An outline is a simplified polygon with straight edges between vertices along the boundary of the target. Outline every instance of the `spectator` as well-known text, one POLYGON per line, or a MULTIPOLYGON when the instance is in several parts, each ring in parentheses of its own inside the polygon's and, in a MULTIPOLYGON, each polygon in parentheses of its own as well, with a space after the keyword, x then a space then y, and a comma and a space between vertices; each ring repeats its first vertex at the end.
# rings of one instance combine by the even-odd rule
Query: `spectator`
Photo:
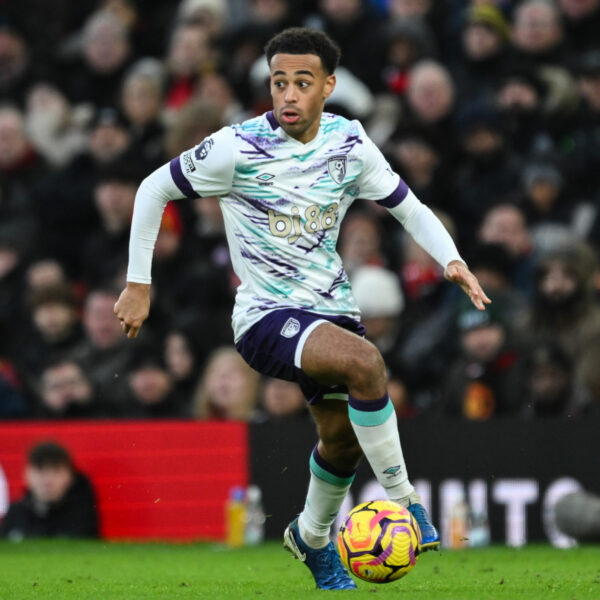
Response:
POLYGON ((76 103, 88 102, 97 107, 117 104, 121 79, 132 59, 133 50, 130 44, 128 26, 112 11, 100 10, 91 15, 85 24, 81 36, 81 51, 74 65, 68 65, 68 83, 69 97, 76 103))
POLYGON ((500 116, 495 109, 484 102, 477 102, 464 107, 459 115, 457 123, 458 133, 465 156, 462 166, 458 170, 455 177, 456 184, 454 213, 459 230, 459 238, 463 246, 468 248, 469 241, 473 239, 476 228, 487 211, 500 200, 516 196, 519 184, 520 164, 519 158, 513 153, 507 141, 500 116))
POLYGON ((143 418, 190 417, 191 397, 179 397, 176 393, 173 379, 165 365, 163 359, 149 348, 138 348, 127 370, 127 382, 130 396, 126 414, 130 417, 143 418))
POLYGON ((444 379, 440 411, 442 415, 481 421, 496 417, 514 415, 518 409, 518 400, 514 392, 522 376, 519 360, 519 354, 510 338, 510 333, 506 326, 500 313, 500 308, 496 302, 493 308, 487 307, 485 312, 476 310, 463 304, 457 315, 456 326, 460 336, 461 353, 450 366, 444 379))
POLYGON ((531 296, 533 285, 534 250, 523 211, 515 205, 506 203, 501 203, 490 208, 484 216, 478 232, 478 240, 484 243, 496 243, 505 248, 511 258, 512 264, 512 272, 511 281, 513 285, 527 297, 531 296))
POLYGON ((65 165, 76 155, 84 151, 87 141, 85 129, 91 117, 91 112, 87 106, 72 106, 68 99, 59 86, 48 81, 41 81, 32 86, 27 95, 27 109, 25 117, 25 126, 32 144, 48 163, 55 167, 65 165))
POLYGON ((42 287, 32 291, 29 300, 29 307, 32 327, 24 345, 21 355, 28 374, 32 382, 36 381, 42 367, 48 356, 67 353, 83 340, 83 335, 76 297, 71 286, 67 284, 42 287))
POLYGON ((164 70, 160 62, 154 59, 146 58, 135 63, 127 72, 121 90, 121 103, 123 111, 130 124, 131 139, 129 153, 137 158, 143 165, 143 171, 149 173, 166 161, 163 144, 164 129, 161 119, 161 114, 163 99, 164 70))
POLYGON ((120 163, 108 165, 100 172, 94 191, 94 201, 100 218, 101 228, 90 234, 83 246, 82 253, 86 269, 84 275, 85 281, 90 285, 112 280, 124 271, 127 260, 129 240, 129 229, 137 187, 142 179, 140 168, 136 163, 120 163))
POLYGON ((6 419, 21 418, 31 416, 32 412, 26 396, 23 389, 23 386, 16 367, 10 359, 11 353, 7 347, 7 341, 4 328, 0 322, 0 420, 6 419))
POLYGON ((559 341, 575 363, 575 371, 578 376, 578 362, 588 351, 591 340, 600 333, 600 309, 594 299, 593 277, 596 267, 596 258, 588 247, 581 244, 562 247, 541 255, 537 261, 535 272, 535 290, 527 332, 530 337, 551 337, 559 341))
POLYGON ((319 26, 338 43, 342 52, 341 64, 347 68, 374 92, 382 91, 382 83, 380 75, 383 66, 384 42, 383 24, 381 19, 363 0, 320 0, 319 5, 322 22, 319 26))
POLYGON ((234 348, 225 346, 220 348, 213 352, 207 363, 194 399, 194 416, 201 419, 234 420, 251 421, 254 417, 257 402, 259 382, 259 374, 248 366, 234 348))
POLYGON ((124 336, 119 322, 114 316, 113 308, 120 295, 111 288, 102 288, 98 287, 90 290, 85 299, 82 319, 86 338, 72 350, 71 356, 80 363, 89 377, 96 391, 98 401, 111 407, 117 406, 117 414, 127 397, 126 380, 126 369, 135 346, 124 336))
POLYGON ((28 88, 35 80, 36 76, 32 54, 26 39, 21 31, 5 16, 0 16, 0 63, 2 67, 0 75, 0 101, 4 102, 9 101, 21 104, 24 100, 28 88))
POLYGON ((0 536, 16 541, 26 538, 51 537, 64 537, 77 538, 98 536, 98 520, 93 489, 87 477, 76 469, 68 452, 65 448, 53 442, 44 442, 33 447, 29 453, 25 470, 26 493, 22 500, 12 503, 7 513, 0 524, 0 536))
POLYGON ((47 166, 43 160, 37 153, 26 134, 23 114, 20 109, 6 105, 0 107, 0 184, 2 188, 2 201, 0 205, 0 220, 1 224, 15 223, 29 239, 34 239, 38 224, 35 217, 35 212, 31 199, 31 191, 32 181, 40 182, 47 171, 47 166))
POLYGON ((112 107, 104 107, 97 111, 91 123, 86 151, 73 158, 69 163, 52 174, 44 186, 35 191, 36 211, 42 224, 41 233, 41 243, 46 253, 60 261, 71 279, 76 280, 83 278, 84 261, 82 252, 73 252, 73 248, 82 248, 99 225, 98 212, 94 204, 94 191, 99 175, 107 166, 120 160, 125 164, 129 161, 125 157, 130 141, 128 126, 122 114, 112 107))
POLYGON ((467 101, 475 96, 487 95, 492 92, 498 80, 499 74, 505 69, 509 59, 508 43, 510 35, 510 28, 501 11, 491 4, 477 4, 469 7, 466 11, 461 34, 462 60, 457 61, 455 69, 458 90, 462 98, 467 101))
POLYGON ((589 50, 598 48, 598 41, 597 34, 600 29, 600 0, 557 0, 562 12, 565 32, 569 48, 578 53, 589 50))
MULTIPOLYGON (((184 402, 190 404, 193 400, 194 392, 198 384, 199 373, 209 348, 203 348, 201 343, 192 332, 201 328, 195 321, 187 320, 180 325, 172 327, 166 334, 163 347, 163 359, 167 370, 173 381, 174 392, 184 402)), ((209 345, 205 341, 205 346, 209 345)))
POLYGON ((577 417, 583 415, 589 408, 591 398, 589 392, 579 383, 574 380, 573 361, 557 342, 548 340, 536 344, 526 355, 524 359, 524 369, 525 377, 521 392, 522 402, 522 415, 529 418, 534 417, 577 417))
POLYGON ((372 213, 364 212, 355 212, 347 216, 342 227, 340 238, 339 252, 343 262, 345 270, 351 275, 356 268, 366 265, 377 265, 382 266, 385 262, 381 247, 382 239, 380 225, 377 219, 372 213))
POLYGON ((565 61, 564 43, 563 45, 564 35, 560 12, 553 0, 526 0, 516 7, 513 17, 513 43, 522 58, 534 60, 537 64, 560 64, 565 61))
POLYGON ((264 418, 270 420, 294 417, 306 417, 308 413, 306 402, 301 389, 296 383, 274 378, 267 378, 262 387, 262 408, 264 412, 264 418))
POLYGON ((90 418, 107 416, 111 413, 104 409, 97 401, 92 383, 78 362, 69 358, 61 357, 47 360, 45 366, 40 370, 38 390, 39 401, 36 413, 36 417, 49 419, 90 418))

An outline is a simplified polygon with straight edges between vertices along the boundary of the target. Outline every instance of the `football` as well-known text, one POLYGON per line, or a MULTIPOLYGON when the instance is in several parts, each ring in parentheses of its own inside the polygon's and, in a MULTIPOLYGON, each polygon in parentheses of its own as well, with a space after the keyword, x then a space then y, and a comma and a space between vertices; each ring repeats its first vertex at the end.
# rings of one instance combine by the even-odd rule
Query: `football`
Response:
POLYGON ((342 524, 338 536, 338 546, 341 559, 350 572, 363 580, 375 583, 387 583, 405 576, 415 565, 421 552, 421 533, 418 525, 411 513, 402 506, 390 501, 370 501, 359 505, 349 512, 342 524))

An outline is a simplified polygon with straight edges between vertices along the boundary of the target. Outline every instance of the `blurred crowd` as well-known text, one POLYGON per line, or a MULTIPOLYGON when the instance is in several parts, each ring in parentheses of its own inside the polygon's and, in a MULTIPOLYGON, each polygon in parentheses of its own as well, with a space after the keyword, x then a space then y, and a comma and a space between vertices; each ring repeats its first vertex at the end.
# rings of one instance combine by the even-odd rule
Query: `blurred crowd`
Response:
POLYGON ((442 219, 494 303, 484 313, 472 309, 460 291, 444 281, 441 268, 411 240, 385 209, 358 200, 344 221, 338 246, 363 313, 368 336, 381 350, 389 367, 390 393, 400 418, 450 416, 478 420, 507 416, 576 418, 597 412, 600 406, 600 275, 600 0, 184 0, 158 3, 147 0, 5 0, 0 3, 0 418, 138 418, 171 417, 259 420, 307 416, 303 398, 296 384, 262 379, 245 365, 232 346, 230 317, 237 280, 232 270, 217 198, 171 202, 165 211, 154 256, 152 314, 135 342, 125 338, 112 308, 125 281, 130 219, 137 185, 152 170, 223 126, 260 114, 271 107, 263 45, 272 35, 293 24, 323 29, 339 43, 343 54, 336 89, 325 109, 361 121, 397 172, 442 219))

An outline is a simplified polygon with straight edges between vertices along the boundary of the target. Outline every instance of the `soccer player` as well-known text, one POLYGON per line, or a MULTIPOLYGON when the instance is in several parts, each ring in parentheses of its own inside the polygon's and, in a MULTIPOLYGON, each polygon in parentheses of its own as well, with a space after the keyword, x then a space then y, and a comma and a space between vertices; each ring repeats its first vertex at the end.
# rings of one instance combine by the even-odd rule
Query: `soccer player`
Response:
POLYGON ((152 252, 164 207, 171 199, 219 196, 234 268, 240 280, 232 321, 237 349, 250 365, 263 374, 298 382, 306 396, 320 439, 310 458, 310 480, 304 511, 285 529, 284 545, 311 570, 319 589, 356 589, 329 539, 329 529, 353 480, 355 471, 363 452, 390 499, 407 507, 418 521, 423 537, 423 549, 438 548, 440 539, 408 477, 400 442, 396 416, 386 390, 386 368, 378 349, 363 337, 364 327, 336 246, 342 218, 355 198, 374 201, 388 209, 406 229, 445 269, 446 278, 459 284, 481 311, 490 301, 459 255, 447 231, 390 167, 358 122, 323 112, 325 101, 334 90, 340 51, 333 41, 321 32, 293 27, 273 37, 266 46, 273 110, 241 124, 225 127, 145 178, 137 193, 132 224, 127 284, 114 308, 128 337, 134 338, 149 313, 152 252))

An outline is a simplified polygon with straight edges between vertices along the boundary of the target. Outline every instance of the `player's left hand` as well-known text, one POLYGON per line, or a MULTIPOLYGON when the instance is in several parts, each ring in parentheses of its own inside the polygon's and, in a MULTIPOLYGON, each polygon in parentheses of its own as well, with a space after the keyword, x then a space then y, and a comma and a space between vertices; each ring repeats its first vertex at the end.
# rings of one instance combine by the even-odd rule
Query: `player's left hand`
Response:
POLYGON ((477 309, 481 310, 485 310, 485 304, 489 304, 492 302, 487 296, 481 287, 477 279, 463 262, 456 260, 449 262, 445 270, 444 275, 447 280, 458 284, 469 297, 477 309))

